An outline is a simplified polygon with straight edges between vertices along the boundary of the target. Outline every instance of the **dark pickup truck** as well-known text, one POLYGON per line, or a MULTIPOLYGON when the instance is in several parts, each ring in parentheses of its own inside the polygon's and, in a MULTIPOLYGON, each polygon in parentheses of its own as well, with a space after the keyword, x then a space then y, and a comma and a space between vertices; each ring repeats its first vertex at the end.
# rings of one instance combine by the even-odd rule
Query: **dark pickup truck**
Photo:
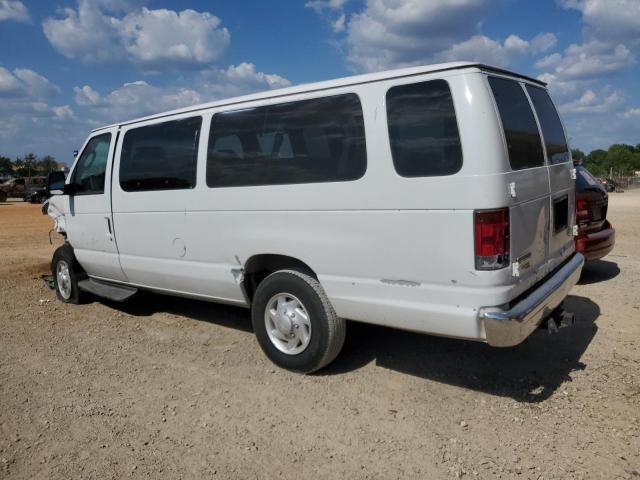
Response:
POLYGON ((46 176, 36 176, 34 177, 20 177, 12 179, 0 185, 0 202, 4 202, 13 197, 18 198, 25 199, 25 197, 31 194, 33 190, 44 188, 46 185, 46 176))

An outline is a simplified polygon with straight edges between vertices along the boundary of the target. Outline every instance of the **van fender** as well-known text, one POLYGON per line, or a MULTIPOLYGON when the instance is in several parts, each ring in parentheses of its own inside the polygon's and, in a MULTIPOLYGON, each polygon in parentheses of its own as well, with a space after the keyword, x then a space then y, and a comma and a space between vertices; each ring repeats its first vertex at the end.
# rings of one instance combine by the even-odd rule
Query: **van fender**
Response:
POLYGON ((49 201, 47 209, 47 215, 53 219, 54 225, 54 230, 58 233, 62 234, 66 234, 66 222, 64 213, 62 213, 60 206, 55 203, 55 197, 51 197, 49 201))

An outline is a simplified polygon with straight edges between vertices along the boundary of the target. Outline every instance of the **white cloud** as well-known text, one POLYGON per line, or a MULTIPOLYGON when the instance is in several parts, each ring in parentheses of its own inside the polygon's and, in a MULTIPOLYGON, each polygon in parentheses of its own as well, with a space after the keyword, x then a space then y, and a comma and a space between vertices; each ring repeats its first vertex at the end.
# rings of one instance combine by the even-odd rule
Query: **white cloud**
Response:
POLYGON ((572 102, 566 103, 559 106, 559 110, 564 113, 599 113, 610 112, 621 106, 624 102, 624 95, 618 89, 608 94, 597 94, 592 90, 589 89, 578 99, 572 102))
POLYGON ((79 0, 78 11, 69 8, 64 10, 65 18, 61 19, 48 18, 43 23, 43 28, 45 35, 54 48, 67 57, 87 62, 98 63, 108 61, 125 60, 124 49, 118 34, 118 20, 114 18, 103 15, 97 6, 88 0, 79 0))
POLYGON ((236 65, 232 65, 225 69, 213 68, 199 72, 193 82, 186 86, 159 87, 141 80, 124 83, 121 87, 103 95, 88 85, 74 88, 76 105, 87 109, 88 113, 104 123, 108 123, 127 120, 137 117, 174 109, 185 107, 204 102, 253 92, 289 86, 290 82, 281 76, 257 71, 254 65, 249 63, 243 63, 236 65))
POLYGON ((12 71, 0 67, 0 133, 1 155, 20 155, 30 151, 46 154, 69 149, 68 141, 74 136, 74 129, 78 129, 78 121, 70 105, 51 105, 51 97, 60 90, 43 76, 29 69, 17 68, 12 71))
POLYGON ((230 36, 227 28, 220 28, 220 20, 208 12, 200 13, 193 10, 184 10, 178 13, 170 10, 149 10, 144 8, 139 12, 127 15, 121 22, 121 32, 125 40, 125 49, 135 59, 144 63, 170 62, 203 64, 217 61, 222 57, 230 43, 230 36))
POLYGON ((552 33, 541 33, 534 37, 531 41, 531 47, 534 53, 539 53, 544 52, 554 47, 557 43, 557 37, 552 33))
POLYGON ((120 13, 127 13, 142 7, 143 6, 148 3, 148 0, 94 0, 103 10, 111 12, 120 13))
POLYGON ((321 13, 325 10, 337 10, 342 9, 348 0, 312 0, 305 3, 305 7, 313 9, 317 13, 321 13))
POLYGON ((31 70, 22 68, 16 68, 12 72, 3 67, 0 67, 0 96, 5 95, 10 95, 15 98, 33 97, 34 98, 42 98, 54 91, 59 91, 58 87, 49 82, 47 78, 31 70))
POLYGON ((91 0, 79 0, 78 9, 65 9, 63 19, 48 18, 43 24, 44 32, 50 43, 60 52, 69 58, 78 59, 86 63, 119 62, 131 61, 152 69, 159 66, 194 65, 215 62, 223 56, 230 43, 230 35, 228 30, 220 26, 220 19, 207 12, 197 12, 193 10, 184 10, 180 12, 165 9, 151 10, 144 8, 131 12, 120 18, 104 13, 99 3, 91 0))
POLYGON ((614 45, 604 42, 594 40, 586 43, 570 45, 563 54, 555 53, 545 57, 536 63, 537 68, 551 71, 556 77, 566 80, 592 78, 599 77, 622 70, 635 62, 635 58, 629 49, 623 44, 614 45))
POLYGON ((11 20, 21 22, 26 22, 30 20, 30 16, 28 10, 22 2, 18 0, 0 0, 0 21, 6 21, 11 20))
POLYGON ((305 7, 313 9, 318 15, 325 15, 328 17, 330 26, 332 31, 337 34, 345 31, 346 27, 347 17, 344 11, 344 7, 348 0, 313 0, 305 3, 305 7))
POLYGON ((335 33, 339 33, 345 30, 346 26, 346 15, 342 12, 336 19, 331 22, 331 25, 332 29, 335 33))
POLYGON ((640 118, 640 108, 631 108, 624 112, 623 116, 627 119, 636 118, 640 118))
POLYGON ((53 111, 57 119, 62 120, 75 120, 76 118, 74 113, 72 109, 67 105, 53 107, 53 111))
POLYGON ((83 106, 92 106, 99 105, 102 101, 101 95, 90 86, 86 85, 82 87, 74 87, 75 96, 75 100, 78 105, 83 106))
MULTIPOLYGON (((501 43, 486 36, 482 35, 474 36, 464 41, 451 46, 448 50, 435 55, 435 59, 443 61, 472 61, 504 66, 508 65, 517 58, 531 54, 537 51, 540 47, 537 37, 531 41, 524 40, 516 35, 512 34, 501 43)), ((551 34, 542 34, 543 36, 550 35, 556 38, 551 34)))
POLYGON ((0 95, 5 94, 9 94, 13 93, 17 91, 21 88, 21 85, 17 78, 8 70, 6 68, 0 67, 0 95))
POLYGON ((21 81, 26 91, 31 95, 38 97, 43 97, 53 91, 59 91, 58 87, 50 83, 48 79, 41 75, 29 69, 21 68, 16 68, 13 72, 16 77, 21 81))
POLYGON ((502 40, 494 39, 482 34, 480 28, 483 20, 495 0, 430 0, 367 0, 364 10, 351 15, 346 23, 347 60, 357 70, 370 71, 442 61, 463 60, 476 61, 506 66, 522 56, 537 54, 553 47, 557 38, 551 33, 541 33, 529 40, 513 34, 502 40))
POLYGON ((581 81, 565 81, 559 80, 557 76, 550 73, 545 73, 538 76, 537 78, 542 81, 548 84, 548 87, 552 94, 560 96, 566 96, 576 92, 581 81))
POLYGON ((620 42, 627 43, 640 43, 640 2, 636 0, 562 0, 562 4, 565 8, 579 10, 582 14, 582 19, 586 26, 586 34, 589 39, 596 38, 602 41, 620 42))
POLYGON ((105 123, 128 120, 137 117, 196 104, 202 101, 200 94, 192 89, 171 87, 163 88, 150 85, 145 82, 130 82, 104 96, 99 110, 93 112, 105 123))
POLYGON ((244 62, 237 65, 230 65, 227 69, 218 71, 216 75, 223 83, 229 83, 241 88, 244 92, 265 89, 281 88, 291 85, 288 79, 275 74, 266 74, 262 72, 256 71, 254 64, 244 62))

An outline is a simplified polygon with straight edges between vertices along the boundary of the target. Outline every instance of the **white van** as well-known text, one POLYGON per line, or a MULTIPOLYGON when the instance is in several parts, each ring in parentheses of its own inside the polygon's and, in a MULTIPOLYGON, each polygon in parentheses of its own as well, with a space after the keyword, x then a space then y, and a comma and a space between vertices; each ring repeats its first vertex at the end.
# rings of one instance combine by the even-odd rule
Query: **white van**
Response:
POLYGON ((426 333, 487 342, 495 346, 517 346, 539 325, 569 323, 572 318, 560 305, 580 276, 584 258, 574 251, 575 214, 573 166, 563 127, 543 82, 481 64, 451 63, 364 75, 256 94, 163 113, 94 130, 85 143, 66 181, 55 173, 50 179, 51 200, 49 211, 67 242, 55 252, 52 263, 58 297, 65 302, 77 303, 84 291, 122 301, 141 289, 251 308, 253 328, 264 352, 276 365, 299 372, 313 372, 333 361, 344 343, 346 319, 426 333))

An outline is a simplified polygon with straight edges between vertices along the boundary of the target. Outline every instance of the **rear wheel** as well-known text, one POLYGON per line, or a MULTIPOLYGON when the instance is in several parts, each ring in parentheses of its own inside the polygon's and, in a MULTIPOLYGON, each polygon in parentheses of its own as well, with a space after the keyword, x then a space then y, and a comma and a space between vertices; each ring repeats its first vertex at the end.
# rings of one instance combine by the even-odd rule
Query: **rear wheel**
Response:
POLYGON ((0 191, 0 202, 6 202, 7 200, 7 196, 6 192, 2 191, 0 191))
POLYGON ((322 287, 316 279, 306 274, 292 270, 281 270, 270 275, 259 284, 252 303, 252 321, 255 334, 263 351, 276 365, 289 370, 302 373, 311 373, 324 367, 336 358, 344 343, 346 328, 345 319, 338 318, 322 287))
POLYGON ((82 292, 77 285, 79 281, 87 278, 87 274, 83 272, 74 256, 72 247, 68 243, 58 248, 54 253, 51 266, 54 279, 55 288, 57 297, 63 302, 76 304, 81 303, 83 296, 82 292))

